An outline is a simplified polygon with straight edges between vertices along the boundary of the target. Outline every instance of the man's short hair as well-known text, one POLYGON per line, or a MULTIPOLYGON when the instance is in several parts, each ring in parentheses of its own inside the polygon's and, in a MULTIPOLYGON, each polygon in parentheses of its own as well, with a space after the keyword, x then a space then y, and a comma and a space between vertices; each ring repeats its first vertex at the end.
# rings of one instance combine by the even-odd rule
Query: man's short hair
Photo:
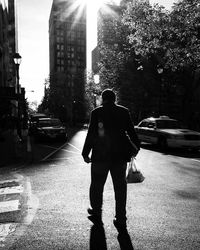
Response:
POLYGON ((105 89, 102 93, 102 97, 103 103, 104 101, 111 102, 115 102, 116 98, 116 96, 113 90, 109 89, 105 89))

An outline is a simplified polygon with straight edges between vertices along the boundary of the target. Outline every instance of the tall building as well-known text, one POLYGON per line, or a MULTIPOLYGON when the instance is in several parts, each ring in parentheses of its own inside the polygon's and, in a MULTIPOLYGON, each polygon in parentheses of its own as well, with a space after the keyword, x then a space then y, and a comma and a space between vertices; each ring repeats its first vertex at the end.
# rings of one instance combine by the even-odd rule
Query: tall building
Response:
POLYGON ((11 106, 11 103, 15 98, 16 74, 13 56, 15 52, 15 9, 14 0, 4 1, 0 0, 0 115, 5 116, 12 113, 10 106, 11 106))
POLYGON ((115 46, 117 43, 115 34, 114 21, 118 19, 119 18, 121 13, 122 7, 115 4, 111 1, 108 1, 110 2, 105 4, 98 10, 97 17, 97 46, 93 49, 92 54, 92 69, 93 73, 98 75, 99 71, 99 63, 101 59, 101 49, 102 45, 105 45, 109 47, 115 46))
POLYGON ((8 30, 9 42, 9 76, 8 81, 9 86, 14 86, 16 83, 15 75, 16 73, 15 66, 13 62, 13 56, 17 50, 16 49, 16 39, 18 39, 18 37, 16 37, 16 32, 15 15, 15 0, 8 0, 8 16, 9 26, 8 30))
POLYGON ((121 11, 121 7, 117 5, 106 4, 99 9, 97 16, 97 46, 100 46, 102 42, 107 45, 113 46, 116 42, 115 39, 115 30, 113 26, 114 25, 114 21, 118 19, 120 15, 121 11))
POLYGON ((50 60, 50 97, 53 102, 50 110, 57 116, 66 121, 70 120, 71 122, 74 120, 83 119, 84 113, 84 87, 86 64, 86 6, 80 4, 80 1, 68 0, 54 0, 52 6, 49 21, 49 38, 50 60))
POLYGON ((17 69, 13 59, 15 52, 17 52, 16 47, 16 31, 15 18, 16 14, 15 5, 15 0, 0 0, 0 137, 1 159, 3 159, 9 156, 9 158, 16 157, 18 152, 15 150, 16 136, 23 136, 23 132, 25 131, 27 124, 27 117, 25 97, 25 89, 19 87, 18 82, 19 84, 18 78, 17 69))

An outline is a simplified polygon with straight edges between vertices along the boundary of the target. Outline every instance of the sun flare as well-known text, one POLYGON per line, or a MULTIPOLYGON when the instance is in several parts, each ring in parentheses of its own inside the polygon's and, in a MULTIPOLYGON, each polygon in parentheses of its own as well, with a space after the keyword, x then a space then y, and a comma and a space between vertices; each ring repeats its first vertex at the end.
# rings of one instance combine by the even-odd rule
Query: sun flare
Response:
POLYGON ((78 0, 81 2, 86 5, 87 5, 88 8, 94 10, 96 10, 102 6, 105 2, 105 0, 78 0))

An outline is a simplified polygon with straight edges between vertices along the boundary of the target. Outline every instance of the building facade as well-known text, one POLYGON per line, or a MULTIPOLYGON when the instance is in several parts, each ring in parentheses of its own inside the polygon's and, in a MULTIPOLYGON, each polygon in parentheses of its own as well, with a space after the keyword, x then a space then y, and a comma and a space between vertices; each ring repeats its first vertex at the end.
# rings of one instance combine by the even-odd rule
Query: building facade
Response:
POLYGON ((15 71, 15 67, 14 63, 13 56, 15 52, 15 9, 14 0, 10 0, 6 1, 0 1, 0 117, 2 122, 1 127, 6 127, 7 122, 8 118, 15 115, 17 111, 16 112, 15 101, 16 103, 15 96, 16 76, 15 71))
POLYGON ((7 2, 5 1, 0 1, 0 86, 2 87, 15 86, 15 67, 13 59, 13 56, 15 52, 15 11, 14 0, 8 0, 7 2))
POLYGON ((86 6, 76 4, 76 1, 68 0, 62 1, 54 0, 52 6, 49 21, 49 41, 50 63, 50 99, 54 102, 50 108, 53 113, 64 121, 72 121, 84 119, 84 88, 86 64, 86 6))
POLYGON ((13 57, 17 51, 16 46, 16 29, 15 18, 16 14, 15 5, 15 0, 0 0, 0 147, 1 155, 0 164, 8 161, 16 157, 20 157, 18 149, 17 151, 17 146, 21 139, 24 139, 25 135, 27 132, 27 109, 25 99, 25 89, 19 87, 17 68, 14 62, 14 58, 13 57))

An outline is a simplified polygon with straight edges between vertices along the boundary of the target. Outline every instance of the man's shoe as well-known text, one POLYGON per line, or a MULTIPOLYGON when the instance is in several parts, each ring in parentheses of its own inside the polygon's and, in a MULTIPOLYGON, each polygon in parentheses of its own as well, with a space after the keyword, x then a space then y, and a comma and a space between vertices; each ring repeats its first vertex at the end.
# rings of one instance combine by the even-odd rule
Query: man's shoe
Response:
POLYGON ((121 222, 116 219, 114 219, 113 222, 114 225, 119 232, 127 232, 127 227, 126 222, 121 222))

